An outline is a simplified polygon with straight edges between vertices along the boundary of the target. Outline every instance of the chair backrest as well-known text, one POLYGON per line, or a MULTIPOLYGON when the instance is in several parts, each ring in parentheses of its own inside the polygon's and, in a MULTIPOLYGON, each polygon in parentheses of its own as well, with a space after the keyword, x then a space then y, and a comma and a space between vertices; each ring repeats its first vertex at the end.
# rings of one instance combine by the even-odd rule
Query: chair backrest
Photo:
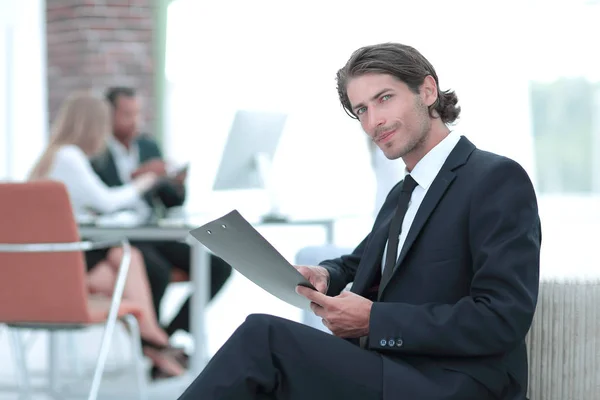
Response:
MULTIPOLYGON (((86 272, 83 252, 8 253, 0 251, 0 322, 29 323, 86 323, 89 319, 87 303, 86 272)), ((76 242, 80 240, 69 197, 65 187, 62 183, 51 181, 37 181, 24 183, 0 183, 0 243, 12 244, 27 243, 59 243, 76 242)))

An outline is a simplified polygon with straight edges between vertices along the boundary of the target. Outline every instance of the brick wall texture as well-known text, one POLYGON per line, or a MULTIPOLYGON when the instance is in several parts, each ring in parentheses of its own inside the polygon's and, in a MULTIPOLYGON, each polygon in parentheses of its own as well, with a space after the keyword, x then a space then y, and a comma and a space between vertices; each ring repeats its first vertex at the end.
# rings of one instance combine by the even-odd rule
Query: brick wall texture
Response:
POLYGON ((101 95, 108 86, 130 86, 136 89, 143 105, 141 128, 144 132, 151 133, 154 102, 153 97, 154 80, 153 75, 153 0, 46 0, 47 58, 49 110, 49 116, 51 123, 61 103, 71 91, 81 89, 91 89, 101 95))

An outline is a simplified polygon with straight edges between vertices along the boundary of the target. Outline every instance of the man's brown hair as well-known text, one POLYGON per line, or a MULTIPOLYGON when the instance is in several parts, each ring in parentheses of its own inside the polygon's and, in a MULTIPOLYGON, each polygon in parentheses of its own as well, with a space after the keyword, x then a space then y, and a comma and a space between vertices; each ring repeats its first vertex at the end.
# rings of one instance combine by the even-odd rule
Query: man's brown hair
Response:
POLYGON ((427 76, 432 76, 438 87, 437 99, 429 108, 429 115, 434 118, 439 117, 445 123, 453 123, 459 116, 461 109, 457 105, 458 99, 454 91, 449 90, 445 91, 440 91, 438 78, 434 68, 424 56, 412 47, 397 43, 384 43, 362 47, 355 51, 347 62, 345 66, 338 71, 336 76, 339 99, 346 113, 352 117, 357 118, 352 109, 347 92, 347 84, 352 78, 368 74, 388 74, 405 83, 413 93, 418 94, 419 88, 427 76))

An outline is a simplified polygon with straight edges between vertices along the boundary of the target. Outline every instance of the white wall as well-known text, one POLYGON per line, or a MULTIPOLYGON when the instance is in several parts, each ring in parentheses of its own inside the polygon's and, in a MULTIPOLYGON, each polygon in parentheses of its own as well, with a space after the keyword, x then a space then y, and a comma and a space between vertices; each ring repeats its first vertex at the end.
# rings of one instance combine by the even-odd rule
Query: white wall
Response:
MULTIPOLYGON (((534 176, 534 168, 529 110, 528 77, 513 60, 522 57, 528 44, 523 40, 526 16, 515 12, 519 8, 516 0, 509 1, 496 8, 486 2, 484 7, 466 0, 422 2, 374 0, 368 3, 352 0, 285 2, 265 0, 204 3, 191 0, 178 0, 171 4, 167 44, 167 77, 171 84, 170 114, 165 140, 167 154, 192 161, 189 203, 192 207, 225 207, 223 201, 210 201, 219 194, 209 192, 234 112, 238 108, 282 110, 289 113, 288 123, 274 161, 283 209, 294 215, 302 214, 342 216, 349 214, 371 215, 374 201, 375 185, 366 139, 357 122, 346 116, 340 106, 335 87, 335 72, 345 63, 352 51, 363 45, 387 41, 399 41, 417 47, 436 66, 442 89, 456 89, 464 113, 456 128, 480 147, 516 158, 534 176), (490 114, 491 106, 510 107, 499 119, 490 114)), ((237 197, 239 206, 248 207, 250 197, 237 197)))
MULTIPOLYGON (((512 0, 501 2, 426 0, 418 2, 406 0, 343 0, 288 2, 272 0, 201 2, 194 0, 177 0, 172 3, 166 63, 171 92, 169 129, 164 133, 167 152, 173 157, 192 161, 189 204, 191 208, 228 211, 234 207, 251 210, 258 202, 248 196, 240 196, 224 201, 210 190, 234 112, 239 107, 282 109, 290 113, 290 119, 275 160, 285 210, 293 214, 342 216, 346 214, 371 215, 375 186, 365 138, 356 122, 348 118, 341 109, 335 90, 335 72, 358 46, 386 41, 398 41, 416 46, 436 67, 442 89, 456 89, 462 108, 461 118, 455 129, 464 134, 481 148, 509 156, 522 163, 535 183, 536 177, 530 109, 529 81, 550 81, 566 76, 580 76, 596 81, 600 78, 600 61, 593 49, 600 32, 600 5, 586 5, 585 0, 569 1, 512 0)), ((545 244, 542 251, 544 269, 553 269, 571 265, 596 267, 598 258, 594 243, 600 224, 600 197, 596 195, 549 195, 540 193, 539 198, 545 244), (578 257, 575 263, 571 256, 574 252, 578 257)), ((341 230, 339 237, 361 236, 353 226, 341 230)))
POLYGON ((0 179, 7 178, 20 180, 25 178, 33 164, 47 143, 48 130, 47 115, 46 50, 45 17, 45 0, 0 0, 0 179))

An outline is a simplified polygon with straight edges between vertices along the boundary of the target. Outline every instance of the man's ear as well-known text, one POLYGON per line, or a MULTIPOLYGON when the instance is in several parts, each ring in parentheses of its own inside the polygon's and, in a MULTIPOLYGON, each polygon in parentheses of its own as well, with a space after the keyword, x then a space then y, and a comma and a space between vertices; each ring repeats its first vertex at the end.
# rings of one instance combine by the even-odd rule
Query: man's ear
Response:
POLYGON ((437 85, 434 78, 430 74, 424 78, 423 84, 421 84, 419 93, 420 93, 423 104, 424 104, 428 107, 435 103, 438 97, 438 90, 437 85))

